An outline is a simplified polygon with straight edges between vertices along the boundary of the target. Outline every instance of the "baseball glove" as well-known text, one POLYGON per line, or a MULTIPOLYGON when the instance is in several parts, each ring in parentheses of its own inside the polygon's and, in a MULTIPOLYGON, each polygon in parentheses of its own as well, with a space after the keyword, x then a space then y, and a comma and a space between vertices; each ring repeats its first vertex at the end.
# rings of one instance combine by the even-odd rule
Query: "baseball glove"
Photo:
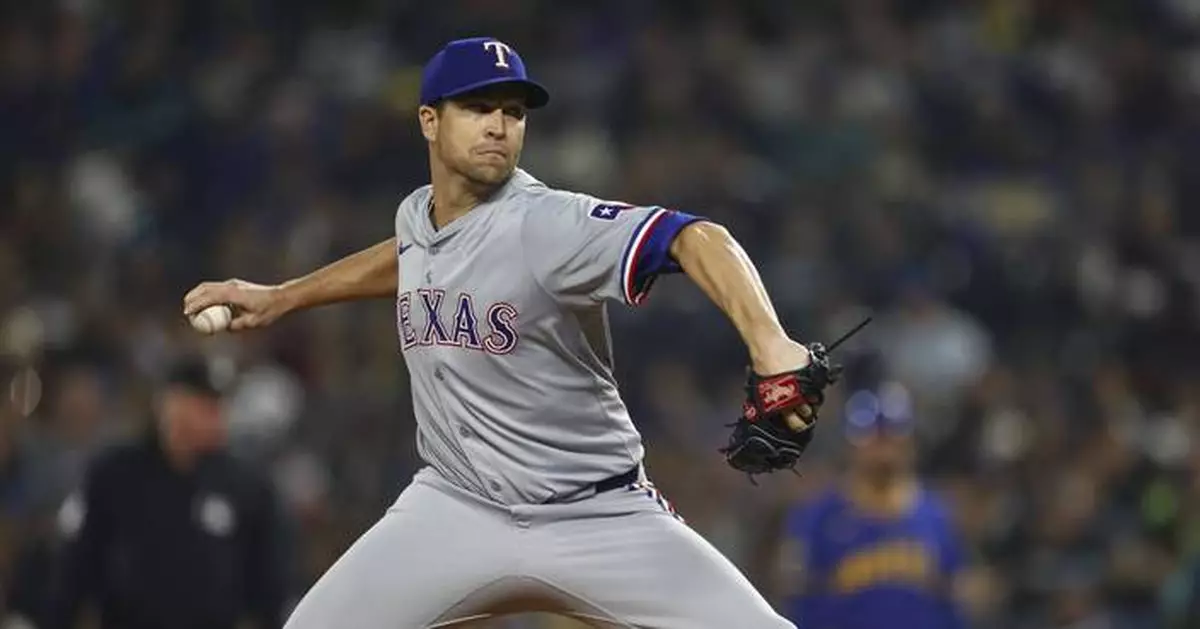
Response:
POLYGON ((733 429, 728 445, 720 449, 730 466, 750 475, 752 481, 754 475, 788 469, 792 471, 813 437, 818 413, 825 398, 824 390, 838 380, 843 366, 830 364, 827 350, 820 342, 807 345, 811 359, 808 365, 796 370, 770 375, 761 375, 750 371, 746 388, 747 396, 743 404, 742 416, 731 425, 733 429), (788 425, 787 415, 793 411, 806 422, 805 427, 797 431, 788 425))

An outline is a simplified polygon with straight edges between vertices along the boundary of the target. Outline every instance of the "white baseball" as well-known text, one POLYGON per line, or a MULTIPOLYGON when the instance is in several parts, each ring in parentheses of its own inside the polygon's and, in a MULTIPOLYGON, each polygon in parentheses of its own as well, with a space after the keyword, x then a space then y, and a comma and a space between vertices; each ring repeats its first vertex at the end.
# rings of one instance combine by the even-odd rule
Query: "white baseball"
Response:
POLYGON ((211 306, 190 317, 190 322, 194 329, 204 334, 212 334, 227 330, 232 320, 232 311, 230 307, 224 304, 211 306))

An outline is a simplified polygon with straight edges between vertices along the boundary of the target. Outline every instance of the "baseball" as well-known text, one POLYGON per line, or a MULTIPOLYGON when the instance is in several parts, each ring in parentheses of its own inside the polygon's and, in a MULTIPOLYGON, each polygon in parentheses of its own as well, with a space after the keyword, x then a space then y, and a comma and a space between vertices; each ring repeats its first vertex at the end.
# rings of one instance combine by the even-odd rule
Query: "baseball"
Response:
POLYGON ((190 317, 190 321, 194 329, 204 334, 212 334, 227 330, 232 320, 232 311, 230 307, 224 304, 211 306, 190 317))

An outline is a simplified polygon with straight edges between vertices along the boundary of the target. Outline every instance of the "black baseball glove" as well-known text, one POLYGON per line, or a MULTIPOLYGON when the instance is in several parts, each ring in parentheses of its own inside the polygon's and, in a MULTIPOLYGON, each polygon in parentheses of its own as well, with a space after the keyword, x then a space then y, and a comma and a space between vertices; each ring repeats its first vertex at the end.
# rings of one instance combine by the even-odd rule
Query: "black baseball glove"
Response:
POLYGON ((825 398, 824 390, 838 380, 843 367, 830 364, 827 349, 818 342, 807 346, 811 357, 809 364, 797 370, 771 375, 759 375, 750 370, 746 388, 747 394, 741 418, 729 425, 734 428, 727 446, 720 449, 730 466, 751 476, 788 469, 793 471, 800 457, 813 438, 818 413, 825 398), (787 422, 787 415, 794 412, 807 424, 800 430, 793 429, 787 422))

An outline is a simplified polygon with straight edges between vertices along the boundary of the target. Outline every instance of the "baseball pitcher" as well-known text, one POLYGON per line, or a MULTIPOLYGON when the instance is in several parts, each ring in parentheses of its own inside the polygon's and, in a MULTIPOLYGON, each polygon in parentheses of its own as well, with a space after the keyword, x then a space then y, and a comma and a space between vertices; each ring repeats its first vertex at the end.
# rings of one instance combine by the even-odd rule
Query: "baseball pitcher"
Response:
POLYGON ((411 376, 419 453, 425 464, 389 509, 308 591, 285 626, 289 629, 401 629, 454 626, 511 612, 552 611, 605 627, 749 629, 791 627, 736 568, 676 515, 642 467, 643 444, 616 385, 606 307, 613 302, 635 307, 646 299, 657 277, 683 272, 729 317, 749 350, 746 402, 723 454, 735 469, 753 474, 793 467, 811 438, 824 390, 838 375, 819 344, 802 345, 784 331, 747 253, 722 226, 678 210, 622 203, 549 187, 518 167, 529 111, 547 105, 548 91, 530 78, 517 51, 495 38, 451 41, 424 68, 418 122, 428 145, 431 181, 402 200, 395 214, 395 236, 299 278, 272 287, 235 280, 201 284, 185 295, 186 316, 221 303, 233 308, 232 331, 264 327, 289 312, 345 301, 384 297, 395 300, 398 345, 411 376))

